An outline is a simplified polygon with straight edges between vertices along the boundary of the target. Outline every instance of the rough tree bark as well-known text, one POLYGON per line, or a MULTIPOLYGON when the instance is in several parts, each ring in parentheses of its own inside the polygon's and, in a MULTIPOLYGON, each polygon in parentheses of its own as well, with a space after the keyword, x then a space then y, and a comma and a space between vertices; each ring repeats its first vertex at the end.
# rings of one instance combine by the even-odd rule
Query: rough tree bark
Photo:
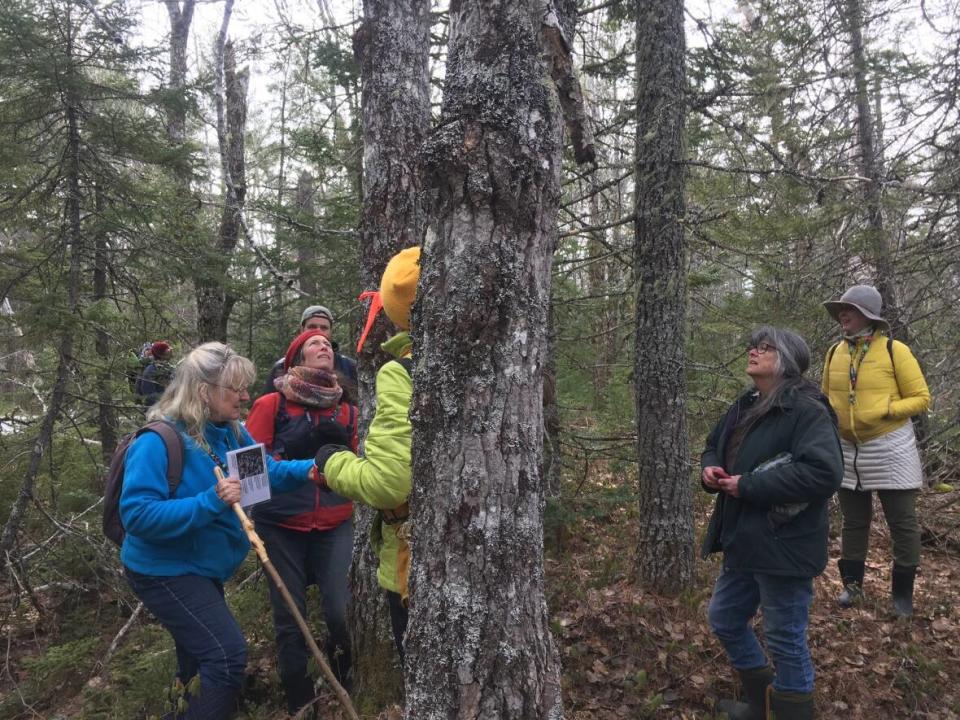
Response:
POLYGON ((546 356, 549 293, 560 186, 563 108, 571 95, 556 92, 568 49, 551 3, 540 0, 490 0, 451 4, 447 71, 441 125, 429 143, 428 162, 437 190, 437 233, 427 235, 418 300, 412 322, 415 338, 411 605, 407 638, 406 717, 421 720, 456 718, 562 718, 559 666, 544 595, 543 548, 544 485, 539 471, 542 452, 542 377, 546 356))
POLYGON ((218 233, 207 259, 209 266, 195 281, 198 313, 198 333, 201 342, 216 340, 226 342, 228 321, 237 297, 230 289, 229 276, 230 261, 241 231, 242 213, 246 189, 244 143, 246 112, 246 99, 249 77, 248 69, 236 70, 236 59, 233 43, 225 41, 233 0, 227 0, 217 45, 215 83, 215 103, 217 107, 217 128, 224 188, 224 202, 218 233))
MULTIPOLYGON (((187 46, 196 0, 185 0, 182 4, 177 0, 166 0, 171 29, 169 61, 169 86, 173 90, 185 95, 187 70, 187 46)), ((186 139, 186 102, 184 97, 169 110, 167 122, 167 135, 175 146, 182 145, 186 139)))
MULTIPOLYGON (((354 49, 361 68, 362 87, 363 171, 363 208, 360 227, 360 286, 366 290, 375 290, 387 262, 398 250, 422 243, 425 223, 422 200, 423 174, 420 150, 429 125, 429 99, 430 0, 364 0, 364 19, 354 38, 354 49)), ((377 561, 368 541, 373 512, 366 508, 355 513, 357 543, 350 577, 353 594, 351 621, 357 687, 369 708, 378 708, 402 696, 403 679, 396 658, 385 601, 376 581, 377 561)), ((381 313, 357 359, 362 436, 375 412, 375 374, 386 358, 378 347, 390 334, 389 322, 381 313)))
POLYGON ((884 171, 880 150, 876 143, 876 127, 870 103, 866 57, 863 39, 863 8, 861 0, 844 0, 840 8, 849 32, 856 105, 859 173, 868 180, 863 184, 864 206, 866 214, 868 244, 876 271, 876 276, 873 283, 883 297, 885 308, 885 317, 890 321, 891 331, 895 337, 906 340, 906 330, 901 319, 902 311, 892 257, 890 233, 885 226, 882 200, 884 171))
POLYGON ((674 595, 690 584, 693 576, 693 508, 686 423, 685 348, 686 277, 685 238, 681 222, 684 212, 683 138, 685 117, 684 20, 683 0, 636 1, 636 110, 637 130, 635 152, 635 273, 637 280, 635 379, 638 438, 638 469, 641 525, 638 543, 639 580, 645 588, 674 595))
MULTIPOLYGON (((316 192, 313 177, 308 171, 304 170, 299 174, 296 196, 297 220, 295 234, 299 236, 296 243, 298 266, 298 280, 301 291, 306 297, 315 298, 318 291, 315 275, 309 271, 315 262, 316 254, 310 233, 303 230, 308 223, 312 226, 315 216, 314 196, 316 192)), ((282 286, 277 283, 279 298, 282 286)), ((287 323, 281 323, 281 330, 287 323)))
MULTIPOLYGON (((574 146, 577 163, 594 163, 596 158, 591 125, 588 119, 579 79, 573 69, 572 54, 567 40, 574 37, 578 17, 577 0, 554 0, 553 9, 556 20, 547 17, 546 38, 551 45, 553 66, 551 74, 558 87, 558 93, 564 112, 564 116, 574 146)), ((547 498, 559 499, 561 495, 562 456, 560 436, 561 424, 556 389, 555 332, 553 301, 551 296, 547 325, 547 346, 543 374, 543 417, 544 446, 542 470, 547 498)))

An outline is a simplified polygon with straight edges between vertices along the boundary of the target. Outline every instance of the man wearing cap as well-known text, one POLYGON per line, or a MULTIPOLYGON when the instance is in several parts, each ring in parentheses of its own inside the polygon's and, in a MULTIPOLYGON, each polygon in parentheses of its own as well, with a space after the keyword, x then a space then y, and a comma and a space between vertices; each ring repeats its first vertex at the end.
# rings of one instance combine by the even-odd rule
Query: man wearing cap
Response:
MULTIPOLYGON (((330 341, 334 349, 334 369, 353 385, 357 383, 356 366, 355 360, 345 356, 338 352, 338 344, 332 339, 333 315, 329 309, 321 305, 313 305, 306 308, 302 313, 300 327, 302 332, 309 330, 317 330, 330 341)), ((261 394, 267 394, 277 391, 273 381, 284 373, 284 356, 276 361, 267 377, 261 394)))
POLYGON ((908 346, 889 337, 889 323, 881 316, 882 302, 880 294, 873 286, 857 285, 847 290, 838 301, 824 302, 825 309, 839 322, 843 339, 827 352, 821 386, 838 416, 845 475, 838 496, 843 516, 839 569, 845 588, 837 600, 842 607, 851 607, 861 598, 872 515, 872 492, 877 492, 890 530, 893 549, 892 587, 893 611, 897 617, 909 617, 913 612, 913 586, 920 553, 920 533, 916 513, 916 499, 923 482, 922 469, 911 418, 929 408, 931 396, 918 363, 908 346))

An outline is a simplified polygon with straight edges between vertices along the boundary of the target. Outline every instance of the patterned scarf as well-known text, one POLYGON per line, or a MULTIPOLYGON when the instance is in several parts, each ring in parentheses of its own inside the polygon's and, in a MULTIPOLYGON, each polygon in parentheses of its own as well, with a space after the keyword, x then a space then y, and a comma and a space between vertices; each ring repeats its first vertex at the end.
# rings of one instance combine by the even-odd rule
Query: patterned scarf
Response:
POLYGON ((334 406, 339 402, 343 391, 339 384, 335 373, 324 370, 301 366, 297 366, 290 369, 286 374, 274 379, 274 387, 289 400, 308 407, 327 408, 334 406))
POLYGON ((876 331, 874 326, 869 325, 853 335, 844 335, 844 339, 847 341, 850 358, 850 363, 849 374, 850 384, 849 401, 852 406, 856 403, 856 388, 858 377, 859 368, 864 358, 868 351, 874 335, 876 331), (860 344, 859 353, 857 350, 858 341, 860 344))

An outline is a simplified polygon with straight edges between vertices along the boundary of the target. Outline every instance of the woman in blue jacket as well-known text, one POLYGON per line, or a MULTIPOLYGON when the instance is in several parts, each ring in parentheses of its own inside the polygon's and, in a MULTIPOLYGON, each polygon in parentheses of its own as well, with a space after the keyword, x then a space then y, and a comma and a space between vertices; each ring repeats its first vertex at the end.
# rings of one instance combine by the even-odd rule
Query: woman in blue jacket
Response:
POLYGON ((813 578, 822 572, 827 562, 828 525, 827 502, 841 484, 843 465, 835 418, 819 388, 803 376, 810 363, 810 352, 804 340, 790 331, 764 326, 753 332, 748 349, 746 371, 754 383, 728 410, 708 438, 701 462, 703 488, 718 495, 703 547, 703 555, 722 551, 723 563, 709 607, 709 621, 740 678, 745 702, 721 701, 716 708, 733 720, 766 720, 768 707, 778 720, 807 720, 814 717, 814 670, 806 639, 809 609, 813 596, 813 578), (758 608, 762 610, 766 644, 774 663, 772 669, 751 625, 758 608))
MULTIPOLYGON (((178 664, 177 677, 184 685, 199 673, 201 692, 188 699, 186 714, 167 717, 214 720, 232 717, 245 672, 246 646, 242 631, 225 603, 223 585, 245 558, 251 546, 231 506, 240 500, 240 483, 235 477, 217 481, 214 470, 218 466, 226 473, 226 452, 254 443, 240 422, 241 405, 250 399, 247 388, 256 375, 253 364, 224 344, 212 342, 197 347, 182 360, 170 385, 148 415, 148 420, 172 420, 184 436, 185 453, 180 484, 171 498, 167 481, 167 453, 163 440, 154 432, 144 432, 128 449, 119 511, 126 533, 120 554, 128 581, 137 596, 174 638, 178 664)), ((267 457, 267 467, 273 492, 291 491, 309 480, 315 463, 310 460, 280 462, 267 457)))

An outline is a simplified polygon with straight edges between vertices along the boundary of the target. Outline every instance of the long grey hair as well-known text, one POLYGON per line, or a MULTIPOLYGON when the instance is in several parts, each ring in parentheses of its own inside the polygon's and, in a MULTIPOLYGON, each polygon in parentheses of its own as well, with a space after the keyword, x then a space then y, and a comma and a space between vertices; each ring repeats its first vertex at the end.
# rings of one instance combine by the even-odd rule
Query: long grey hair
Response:
POLYGON ((775 350, 775 362, 774 369, 777 381, 768 393, 762 394, 759 398, 737 421, 733 429, 726 451, 728 468, 732 466, 741 442, 753 424, 774 408, 780 406, 786 395, 796 393, 819 399, 821 395, 819 387, 803 375, 810 366, 810 350, 803 338, 792 331, 767 325, 762 325, 753 331, 750 338, 750 347, 755 347, 764 342, 772 345, 775 350))
MULTIPOLYGON (((183 422, 188 435, 202 447, 209 449, 204 434, 204 428, 209 419, 209 408, 203 394, 227 392, 226 387, 248 386, 255 378, 255 366, 250 360, 238 354, 229 346, 219 342, 209 342, 199 346, 186 355, 178 364, 172 379, 159 400, 148 412, 147 419, 151 421, 166 419, 183 422), (206 390, 200 391, 204 385, 206 390)), ((241 426, 240 421, 231 421, 231 428, 235 436, 239 439, 241 426)))

